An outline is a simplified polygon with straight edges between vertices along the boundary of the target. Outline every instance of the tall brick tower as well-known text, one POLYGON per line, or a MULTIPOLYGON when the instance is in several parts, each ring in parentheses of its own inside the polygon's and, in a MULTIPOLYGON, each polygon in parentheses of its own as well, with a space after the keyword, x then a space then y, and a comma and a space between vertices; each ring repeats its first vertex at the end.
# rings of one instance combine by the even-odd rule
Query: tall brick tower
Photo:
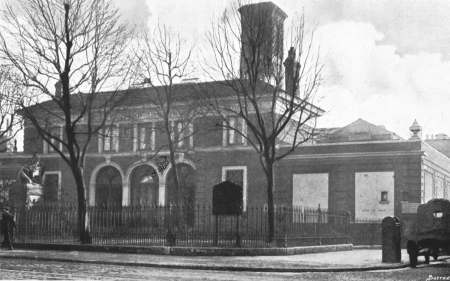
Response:
POLYGON ((257 75, 259 79, 263 75, 267 76, 271 74, 282 66, 283 58, 283 45, 284 21, 287 16, 278 6, 271 2, 263 2, 259 3, 244 5, 239 8, 241 16, 241 52, 240 65, 241 77, 249 78, 253 78, 257 75), (249 68, 251 69, 250 73, 246 70, 249 68))

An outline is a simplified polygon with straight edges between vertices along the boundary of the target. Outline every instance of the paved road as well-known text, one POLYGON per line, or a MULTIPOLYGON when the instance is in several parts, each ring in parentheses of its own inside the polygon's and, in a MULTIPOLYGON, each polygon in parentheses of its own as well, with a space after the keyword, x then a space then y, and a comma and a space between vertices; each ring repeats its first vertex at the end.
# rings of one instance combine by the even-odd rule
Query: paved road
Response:
POLYGON ((45 262, 29 260, 11 259, 0 259, 0 279, 18 279, 59 280, 251 280, 259 281, 266 280, 360 280, 416 280, 425 281, 430 275, 437 276, 442 276, 450 280, 450 264, 435 264, 427 267, 421 266, 415 270, 409 268, 396 270, 363 272, 319 273, 271 273, 237 272, 182 270, 127 266, 109 266, 93 264, 70 263, 54 262, 45 262))

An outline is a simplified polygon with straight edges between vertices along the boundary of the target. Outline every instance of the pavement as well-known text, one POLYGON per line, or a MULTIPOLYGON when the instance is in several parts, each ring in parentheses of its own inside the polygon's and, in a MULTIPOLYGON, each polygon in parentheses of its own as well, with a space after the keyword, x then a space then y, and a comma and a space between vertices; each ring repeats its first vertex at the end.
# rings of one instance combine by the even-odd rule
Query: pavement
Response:
MULTIPOLYGON (((180 256, 98 252, 74 251, 40 250, 19 249, 11 251, 0 250, 0 258, 9 259, 21 259, 68 262, 86 263, 127 266, 138 266, 168 268, 203 270, 247 271, 260 272, 336 272, 378 270, 403 268, 409 266, 408 256, 405 250, 402 251, 402 263, 381 263, 381 249, 357 249, 350 251, 342 251, 283 256, 180 256)), ((449 264, 447 258, 441 258, 440 262, 449 264)))

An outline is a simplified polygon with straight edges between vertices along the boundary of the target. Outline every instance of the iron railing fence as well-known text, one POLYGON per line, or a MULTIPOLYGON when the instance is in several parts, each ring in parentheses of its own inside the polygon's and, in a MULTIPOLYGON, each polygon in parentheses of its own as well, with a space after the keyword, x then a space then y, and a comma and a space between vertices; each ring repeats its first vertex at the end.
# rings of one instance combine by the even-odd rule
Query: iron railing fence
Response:
MULTIPOLYGON (((275 245, 267 243, 268 231, 267 210, 266 206, 247 206, 246 210, 239 216, 213 216, 212 207, 208 205, 198 205, 194 206, 162 206, 88 207, 89 224, 93 245, 165 246, 230 247, 269 247, 275 245)), ((348 243, 354 241, 363 241, 363 238, 356 236, 359 228, 363 228, 362 224, 351 223, 348 215, 332 213, 326 210, 295 207, 276 207, 274 211, 275 219, 275 244, 280 247, 310 245, 348 243)), ((76 206, 58 204, 34 206, 29 208, 18 208, 14 210, 16 222, 15 241, 29 243, 78 243, 79 239, 77 222, 78 215, 76 206)))

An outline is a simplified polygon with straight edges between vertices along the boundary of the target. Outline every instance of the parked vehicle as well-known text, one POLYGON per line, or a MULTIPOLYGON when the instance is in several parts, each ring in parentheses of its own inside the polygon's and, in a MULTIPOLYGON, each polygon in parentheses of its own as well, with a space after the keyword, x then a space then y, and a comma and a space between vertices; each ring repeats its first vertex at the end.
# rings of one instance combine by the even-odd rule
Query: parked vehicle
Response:
POLYGON ((417 213, 417 231, 414 238, 407 241, 407 251, 409 256, 411 268, 417 265, 418 256, 425 256, 425 263, 429 263, 431 255, 436 260, 440 254, 450 254, 450 201, 445 199, 432 199, 426 203, 418 206, 417 213))

